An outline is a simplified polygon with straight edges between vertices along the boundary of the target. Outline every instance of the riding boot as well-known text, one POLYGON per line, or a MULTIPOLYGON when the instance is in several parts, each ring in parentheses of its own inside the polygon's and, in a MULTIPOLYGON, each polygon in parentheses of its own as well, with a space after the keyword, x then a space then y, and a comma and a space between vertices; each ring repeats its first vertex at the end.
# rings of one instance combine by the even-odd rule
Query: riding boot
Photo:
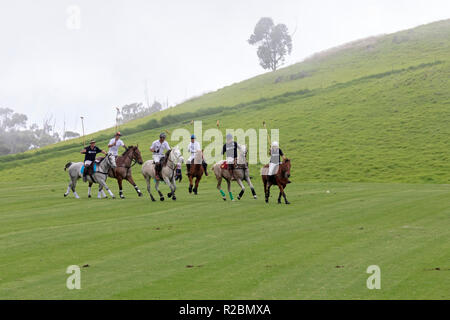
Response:
POLYGON ((160 163, 156 163, 155 166, 155 177, 158 181, 160 178, 161 169, 161 165, 160 163))
POLYGON ((208 176, 207 168, 207 164, 204 160, 202 163, 202 164, 204 171, 205 175, 208 176))

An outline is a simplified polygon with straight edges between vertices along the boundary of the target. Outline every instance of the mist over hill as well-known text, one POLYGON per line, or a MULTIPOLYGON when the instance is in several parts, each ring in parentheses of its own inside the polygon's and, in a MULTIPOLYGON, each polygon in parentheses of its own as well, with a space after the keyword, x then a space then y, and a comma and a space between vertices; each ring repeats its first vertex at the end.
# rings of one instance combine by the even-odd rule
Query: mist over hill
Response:
MULTIPOLYGON (((144 158, 151 158, 147 146, 156 138, 160 131, 181 128, 192 130, 191 120, 202 120, 204 129, 216 127, 216 121, 220 120, 222 130, 229 128, 262 128, 262 121, 266 122, 269 128, 279 128, 281 146, 294 161, 293 171, 298 179, 305 181, 351 181, 435 183, 449 183, 449 178, 450 91, 450 20, 445 20, 396 33, 364 39, 319 53, 300 63, 238 83, 187 101, 173 108, 125 124, 120 127, 128 144, 137 143, 144 149, 144 158)), ((44 162, 60 163, 77 157, 77 152, 82 143, 80 138, 14 156, 0 157, 0 170, 14 167, 18 170, 23 170, 22 165, 44 162)), ((115 129, 111 128, 89 135, 86 140, 94 136, 103 148, 115 129)))

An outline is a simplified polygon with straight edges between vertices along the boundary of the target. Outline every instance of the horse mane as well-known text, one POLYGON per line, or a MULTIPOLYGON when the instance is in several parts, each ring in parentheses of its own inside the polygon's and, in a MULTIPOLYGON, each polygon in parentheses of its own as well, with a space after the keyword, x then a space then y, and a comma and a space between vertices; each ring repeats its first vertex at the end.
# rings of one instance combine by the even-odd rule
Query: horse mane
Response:
POLYGON ((128 152, 134 148, 134 146, 130 145, 132 146, 130 146, 123 152, 121 156, 125 156, 128 152))
POLYGON ((173 150, 168 150, 165 155, 162 165, 162 166, 166 166, 171 152, 173 150))

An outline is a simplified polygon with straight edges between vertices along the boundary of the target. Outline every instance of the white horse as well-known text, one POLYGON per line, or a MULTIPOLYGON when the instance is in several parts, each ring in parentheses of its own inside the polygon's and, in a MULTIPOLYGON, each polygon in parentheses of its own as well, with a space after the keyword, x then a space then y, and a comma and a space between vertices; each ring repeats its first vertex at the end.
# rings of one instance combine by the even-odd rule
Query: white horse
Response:
MULTIPOLYGON (((234 169, 234 177, 236 181, 241 188, 241 190, 237 198, 240 200, 245 192, 245 188, 242 181, 245 180, 249 186, 252 192, 253 198, 257 200, 257 196, 253 185, 250 178, 247 160, 247 149, 246 145, 239 145, 238 150, 237 166, 234 169)), ((228 192, 231 200, 234 201, 234 199, 231 190, 231 184, 232 178, 229 169, 222 169, 221 167, 225 160, 223 160, 216 163, 212 168, 216 176, 217 182, 218 180, 217 188, 220 192, 223 200, 226 201, 226 196, 221 188, 222 178, 227 181, 228 192)))
MULTIPOLYGON (((181 151, 176 147, 171 150, 167 151, 164 159, 162 162, 161 177, 168 186, 170 187, 171 191, 167 196, 173 200, 176 200, 175 192, 176 188, 175 177, 176 179, 176 170, 177 164, 182 160, 181 151)), ((155 180, 155 187, 160 197, 160 201, 164 201, 164 197, 159 189, 159 185, 160 181, 155 179, 155 165, 153 160, 148 160, 143 164, 142 169, 142 173, 147 183, 147 189, 149 193, 151 200, 155 202, 155 200, 151 192, 150 182, 151 178, 155 180)))
MULTIPOLYGON (((101 198, 101 196, 106 197, 106 195, 103 190, 104 187, 108 191, 112 198, 115 198, 114 194, 111 191, 106 184, 106 180, 108 175, 109 170, 116 168, 115 156, 111 154, 106 154, 108 155, 97 163, 97 168, 96 172, 92 174, 92 177, 88 175, 86 178, 89 183, 98 183, 99 187, 98 198, 101 198)), ((64 170, 67 170, 70 178, 69 184, 66 193, 65 192, 64 197, 68 196, 71 190, 74 194, 75 198, 79 199, 79 197, 76 191, 76 186, 78 179, 82 178, 83 174, 81 170, 84 164, 83 162, 68 162, 65 166, 64 170)), ((90 197, 91 189, 89 186, 88 197, 90 197)))

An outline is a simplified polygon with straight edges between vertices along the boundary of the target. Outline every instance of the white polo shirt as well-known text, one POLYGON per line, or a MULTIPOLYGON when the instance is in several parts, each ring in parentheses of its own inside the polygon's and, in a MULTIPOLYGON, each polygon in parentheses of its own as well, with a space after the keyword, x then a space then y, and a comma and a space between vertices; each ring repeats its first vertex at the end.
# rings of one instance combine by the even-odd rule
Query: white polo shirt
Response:
POLYGON ((150 149, 154 149, 153 155, 163 156, 164 155, 166 151, 170 150, 170 147, 167 141, 164 141, 162 144, 159 139, 153 142, 150 149))
POLYGON ((190 162, 195 157, 195 153, 199 150, 200 150, 200 146, 199 142, 195 141, 193 142, 195 143, 190 142, 188 146, 188 151, 190 152, 190 156, 188 160, 190 162))
MULTIPOLYGON (((109 152, 115 156, 118 156, 118 151, 119 147, 123 146, 125 145, 123 141, 120 139, 119 138, 116 142, 116 145, 112 146, 109 148, 109 152)), ((114 144, 115 140, 115 138, 111 139, 108 145, 114 144)))

